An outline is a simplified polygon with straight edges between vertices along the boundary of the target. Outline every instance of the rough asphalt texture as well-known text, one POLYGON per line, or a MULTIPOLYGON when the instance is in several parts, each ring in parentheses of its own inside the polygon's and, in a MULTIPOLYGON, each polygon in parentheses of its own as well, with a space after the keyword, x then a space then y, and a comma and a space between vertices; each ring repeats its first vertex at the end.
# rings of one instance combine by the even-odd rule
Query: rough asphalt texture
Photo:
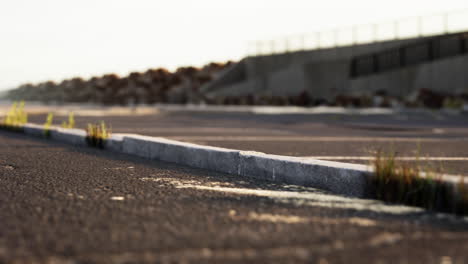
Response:
MULTIPOLYGON (((397 152, 398 156, 443 157, 461 157, 468 158, 468 114, 453 114, 437 112, 413 113, 390 115, 353 115, 331 114, 299 115, 260 115, 245 113, 231 113, 173 112, 162 112, 155 115, 125 116, 77 117, 77 126, 84 128, 88 122, 98 122, 102 120, 111 125, 114 132, 129 133, 166 137, 189 142, 235 149, 260 151, 267 153, 294 156, 373 156, 376 150, 387 152, 397 152)), ((468 175, 468 159, 460 161, 447 161, 421 162, 422 165, 435 170, 442 168, 446 173, 468 175)), ((46 115, 35 115, 30 118, 31 122, 43 124, 46 115)), ((338 160, 343 162, 370 163, 365 160, 338 160)), ((56 117, 56 123, 60 124, 67 117, 56 117)))
POLYGON ((376 201, 361 200, 350 202, 333 195, 320 198, 323 194, 315 190, 236 178, 232 176, 87 148, 79 148, 7 132, 0 131, 0 263, 259 263, 468 263, 468 221, 463 219, 438 215, 423 211, 411 211, 399 214, 385 211, 388 206, 376 201), (312 199, 291 198, 279 200, 268 195, 255 195, 261 190, 286 193, 291 197, 295 195, 312 195, 312 199), (242 190, 237 193, 226 190, 242 190))

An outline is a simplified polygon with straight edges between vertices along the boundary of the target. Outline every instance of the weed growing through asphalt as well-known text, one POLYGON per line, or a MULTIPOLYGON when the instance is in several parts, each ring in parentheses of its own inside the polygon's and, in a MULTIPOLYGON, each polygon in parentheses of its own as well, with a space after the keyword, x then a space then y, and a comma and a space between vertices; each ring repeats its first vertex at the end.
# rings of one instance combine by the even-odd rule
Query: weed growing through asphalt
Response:
POLYGON ((27 123, 28 119, 28 115, 24 109, 25 104, 24 100, 20 102, 14 102, 13 104, 8 111, 6 116, 0 123, 0 127, 6 129, 14 131, 21 131, 23 130, 23 126, 27 123))
POLYGON ((421 169, 418 157, 415 165, 402 162, 397 160, 394 153, 385 153, 378 151, 373 162, 374 172, 375 176, 371 178, 371 182, 374 192, 373 194, 376 198, 387 202, 404 204, 423 207, 434 211, 447 212, 462 215, 468 214, 468 191, 462 177, 459 183, 455 186, 446 182, 442 181, 442 173, 428 170, 429 169, 421 169))
POLYGON ((72 112, 70 112, 68 116, 68 121, 63 121, 61 126, 63 127, 61 128, 75 128, 75 124, 74 113, 72 112))
POLYGON ((111 134, 111 128, 107 127, 104 121, 100 121, 102 122, 98 124, 94 124, 88 123, 86 132, 87 132, 86 140, 88 144, 89 145, 94 147, 103 148, 105 144, 105 140, 109 138, 111 134))
POLYGON ((44 124, 44 129, 43 127, 44 135, 47 138, 51 137, 50 136, 50 129, 52 125, 53 121, 53 117, 54 117, 53 113, 48 113, 46 120, 46 122, 44 124))

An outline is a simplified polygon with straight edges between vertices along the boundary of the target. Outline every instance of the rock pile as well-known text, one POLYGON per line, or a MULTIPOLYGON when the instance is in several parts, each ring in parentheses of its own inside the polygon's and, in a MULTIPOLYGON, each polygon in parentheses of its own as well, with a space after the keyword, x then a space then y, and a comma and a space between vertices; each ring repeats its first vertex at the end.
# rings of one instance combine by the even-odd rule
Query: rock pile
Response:
POLYGON ((226 63, 211 63, 200 68, 190 67, 182 67, 172 72, 162 68, 156 69, 150 69, 145 72, 133 72, 124 78, 114 74, 108 74, 86 80, 79 78, 73 78, 57 83, 50 81, 37 84, 24 84, 8 93, 7 98, 15 100, 38 101, 48 103, 91 103, 109 105, 129 105, 163 103, 178 104, 187 104, 238 105, 300 106, 305 107, 321 105, 351 107, 411 107, 468 109, 468 93, 451 94, 439 92, 424 88, 417 90, 405 97, 392 96, 385 91, 380 90, 372 94, 352 95, 348 94, 338 94, 331 100, 325 100, 321 98, 314 98, 313 93, 305 91, 292 96, 281 96, 265 93, 230 96, 207 97, 200 91, 200 87, 214 79, 225 69, 233 64, 231 61, 226 63))
POLYGON ((123 105, 142 104, 165 103, 198 103, 202 101, 203 97, 199 92, 199 88, 205 83, 211 80, 224 69, 232 64, 232 62, 225 63, 211 63, 200 68, 190 67, 184 67, 178 68, 174 73, 162 68, 156 69, 150 69, 145 72, 133 72, 125 77, 121 77, 115 74, 108 74, 98 77, 93 77, 88 80, 85 80, 79 77, 65 80, 59 83, 49 81, 37 84, 25 84, 9 92, 7 96, 10 99, 15 100, 38 101, 48 103, 92 103, 110 105, 123 105))

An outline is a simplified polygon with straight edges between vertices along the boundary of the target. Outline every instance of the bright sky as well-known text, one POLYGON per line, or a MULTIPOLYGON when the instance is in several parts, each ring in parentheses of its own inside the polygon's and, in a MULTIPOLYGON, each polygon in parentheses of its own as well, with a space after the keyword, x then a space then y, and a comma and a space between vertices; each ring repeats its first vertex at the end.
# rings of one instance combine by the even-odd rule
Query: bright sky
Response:
POLYGON ((160 67, 173 68, 184 65, 200 65, 212 61, 237 60, 245 55, 249 41, 349 26, 353 24, 363 24, 468 8, 468 0, 394 0, 390 1, 360 0, 328 0, 324 1, 304 0, 238 0, 234 1, 220 0, 18 0, 0 0, 0 90, 14 87, 22 83, 64 79, 76 76, 88 77, 112 72, 120 74, 160 67))

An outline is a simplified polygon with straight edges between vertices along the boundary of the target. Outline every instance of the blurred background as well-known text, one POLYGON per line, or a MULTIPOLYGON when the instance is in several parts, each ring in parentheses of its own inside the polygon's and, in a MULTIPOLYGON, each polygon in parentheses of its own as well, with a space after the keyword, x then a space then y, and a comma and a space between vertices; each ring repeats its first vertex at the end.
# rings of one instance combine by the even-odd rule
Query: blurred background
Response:
POLYGON ((48 103, 90 103, 112 105, 126 105, 168 103, 172 104, 295 105, 304 106, 327 105, 354 106, 422 106, 434 108, 447 107, 463 108, 467 99, 468 80, 465 73, 467 44, 464 32, 468 30, 468 3, 464 1, 395 1, 383 3, 374 1, 317 1, 295 0, 289 1, 243 0, 232 2, 209 0, 192 1, 108 0, 93 1, 89 0, 76 1, 43 0, 39 1, 16 0, 0 2, 0 92, 6 99, 36 101, 48 103))

